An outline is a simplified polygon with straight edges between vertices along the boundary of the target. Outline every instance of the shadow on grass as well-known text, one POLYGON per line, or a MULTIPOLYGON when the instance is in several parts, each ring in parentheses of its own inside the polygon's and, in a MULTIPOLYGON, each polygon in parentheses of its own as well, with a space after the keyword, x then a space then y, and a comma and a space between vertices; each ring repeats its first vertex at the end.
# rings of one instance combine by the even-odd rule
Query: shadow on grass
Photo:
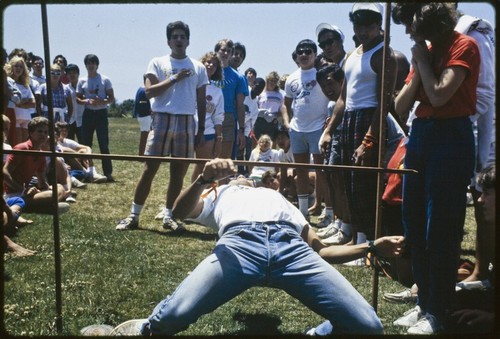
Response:
POLYGON ((168 231, 163 230, 153 229, 141 229, 139 230, 146 231, 147 231, 158 234, 162 236, 173 237, 182 237, 196 239, 204 241, 213 241, 217 239, 217 235, 212 233, 206 233, 193 230, 178 231, 166 230, 168 231))
POLYGON ((241 323, 245 328, 237 332, 237 335, 262 335, 264 332, 266 336, 273 335, 282 335, 283 333, 277 329, 281 322, 280 318, 276 316, 271 316, 268 314, 249 314, 238 312, 233 317, 234 321, 241 323))

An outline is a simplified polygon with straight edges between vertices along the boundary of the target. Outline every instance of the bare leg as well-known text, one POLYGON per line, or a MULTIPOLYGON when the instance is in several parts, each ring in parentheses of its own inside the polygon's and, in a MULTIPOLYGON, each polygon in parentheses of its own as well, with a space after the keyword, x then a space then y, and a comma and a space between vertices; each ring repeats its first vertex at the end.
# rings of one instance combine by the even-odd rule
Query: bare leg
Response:
POLYGON ((144 153, 146 145, 149 132, 150 131, 142 131, 141 133, 140 131, 140 136, 139 151, 139 155, 142 156, 144 155, 144 153))
POLYGON ((144 168, 140 178, 136 186, 136 189, 134 195, 134 200, 133 202, 139 205, 144 205, 145 202, 150 192, 152 182, 160 166, 161 162, 157 161, 146 161, 144 164, 144 168))
POLYGON ((4 239, 6 246, 7 251, 11 251, 13 255, 18 257, 31 256, 35 254, 36 252, 25 248, 17 244, 11 240, 11 239, 4 235, 4 239))
POLYGON ((170 165, 170 178, 166 198, 166 209, 172 209, 175 201, 180 193, 182 189, 183 185, 183 181, 186 173, 189 166, 188 164, 180 163, 176 163, 172 162, 170 165))

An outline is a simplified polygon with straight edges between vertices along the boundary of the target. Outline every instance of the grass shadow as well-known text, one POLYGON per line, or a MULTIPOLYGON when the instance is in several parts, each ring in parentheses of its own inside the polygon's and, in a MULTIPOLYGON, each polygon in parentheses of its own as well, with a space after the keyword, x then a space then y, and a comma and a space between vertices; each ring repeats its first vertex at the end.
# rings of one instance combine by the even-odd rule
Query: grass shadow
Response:
POLYGON ((272 316, 268 314, 250 314, 239 312, 232 317, 234 321, 241 323, 245 328, 237 332, 237 335, 257 335, 261 336, 264 332, 267 336, 278 335, 284 335, 278 328, 281 323, 281 319, 276 316, 272 316))

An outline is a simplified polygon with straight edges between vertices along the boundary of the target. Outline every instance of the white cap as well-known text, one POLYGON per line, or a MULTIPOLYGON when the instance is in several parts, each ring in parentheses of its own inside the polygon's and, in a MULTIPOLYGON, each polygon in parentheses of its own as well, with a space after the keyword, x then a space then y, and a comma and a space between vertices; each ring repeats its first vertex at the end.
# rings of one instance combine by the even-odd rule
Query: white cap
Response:
POLYGON ((326 23, 322 23, 318 25, 316 29, 316 35, 319 40, 319 38, 320 33, 324 30, 334 31, 337 32, 340 36, 343 43, 345 38, 343 32, 341 31, 339 27, 326 23))
POLYGON ((351 13, 355 13, 356 11, 363 10, 367 10, 372 11, 378 13, 382 15, 383 13, 383 6, 381 3, 375 2, 358 2, 353 5, 351 13))

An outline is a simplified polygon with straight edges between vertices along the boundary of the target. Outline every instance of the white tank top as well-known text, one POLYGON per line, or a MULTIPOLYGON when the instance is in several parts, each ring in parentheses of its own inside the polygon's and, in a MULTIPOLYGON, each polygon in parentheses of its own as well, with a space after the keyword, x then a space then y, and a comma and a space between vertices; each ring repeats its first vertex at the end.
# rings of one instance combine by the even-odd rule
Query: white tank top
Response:
POLYGON ((349 111, 365 108, 378 107, 377 90, 377 75, 373 70, 370 63, 373 54, 381 48, 383 47, 384 43, 383 41, 367 52, 361 52, 361 46, 356 49, 347 59, 345 63, 346 98, 345 109, 349 111))

